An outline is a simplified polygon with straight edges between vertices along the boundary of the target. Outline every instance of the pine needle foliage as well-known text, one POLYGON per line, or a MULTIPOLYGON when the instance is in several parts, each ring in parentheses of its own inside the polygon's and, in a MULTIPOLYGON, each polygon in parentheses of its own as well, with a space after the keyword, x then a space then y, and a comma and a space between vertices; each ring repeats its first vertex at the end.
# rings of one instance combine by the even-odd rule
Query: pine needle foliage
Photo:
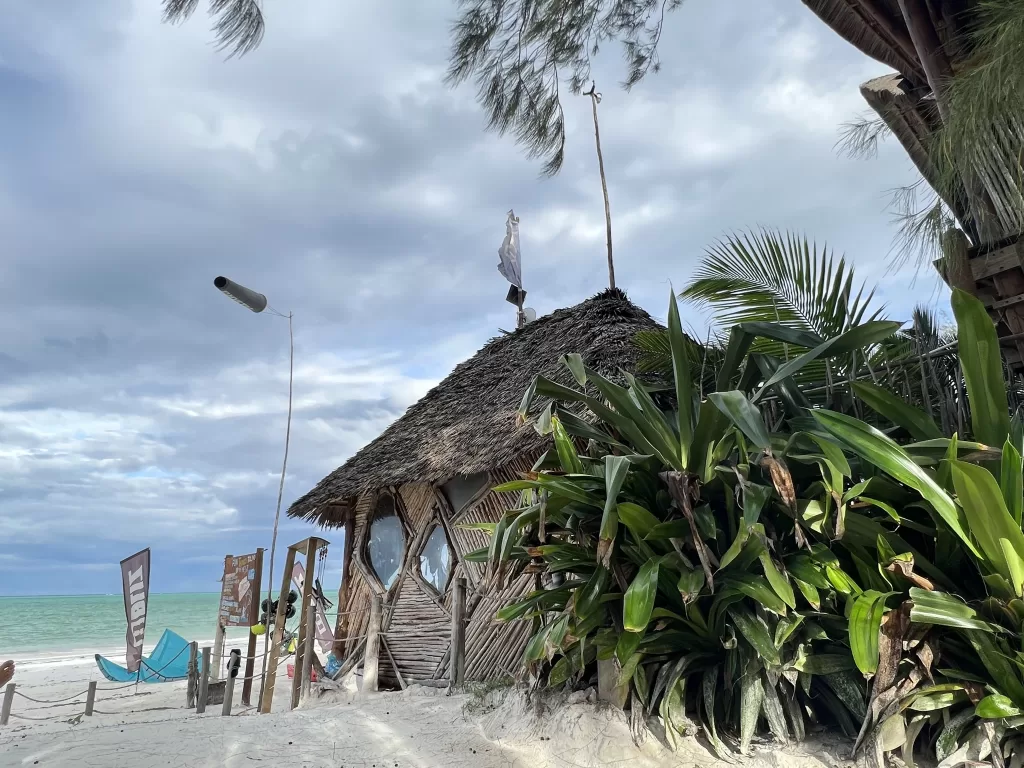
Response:
POLYGON ((623 86, 628 89, 659 68, 658 49, 666 14, 680 6, 683 0, 459 0, 460 13, 453 26, 448 81, 455 86, 471 80, 477 86, 478 98, 488 114, 490 128, 501 134, 513 134, 531 158, 542 158, 544 175, 557 174, 565 159, 565 123, 560 99, 562 87, 579 96, 591 78, 591 62, 606 42, 615 41, 621 43, 628 71, 623 86))

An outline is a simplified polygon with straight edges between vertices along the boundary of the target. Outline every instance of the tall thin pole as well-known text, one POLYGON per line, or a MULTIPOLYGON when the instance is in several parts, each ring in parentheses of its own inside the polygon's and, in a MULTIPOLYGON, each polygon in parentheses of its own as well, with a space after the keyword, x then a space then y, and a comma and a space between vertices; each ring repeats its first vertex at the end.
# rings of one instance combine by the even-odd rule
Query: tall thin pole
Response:
POLYGON ((601 100, 601 94, 596 91, 596 83, 592 83, 592 88, 585 95, 591 96, 595 131, 596 148, 603 194, 606 223, 607 253, 609 280, 609 289, 616 289, 613 258, 612 233, 609 196, 600 140, 597 106, 601 100))
MULTIPOLYGON (((274 573, 274 562, 280 515, 287 464, 290 440, 290 431, 292 415, 293 391, 294 351, 293 326, 293 312, 288 312, 290 353, 289 358, 289 379, 288 404, 285 445, 273 531, 269 565, 268 582, 268 599, 272 599, 272 592, 274 573)), ((265 638, 260 693, 261 702, 265 681, 271 634, 268 626, 265 638)))

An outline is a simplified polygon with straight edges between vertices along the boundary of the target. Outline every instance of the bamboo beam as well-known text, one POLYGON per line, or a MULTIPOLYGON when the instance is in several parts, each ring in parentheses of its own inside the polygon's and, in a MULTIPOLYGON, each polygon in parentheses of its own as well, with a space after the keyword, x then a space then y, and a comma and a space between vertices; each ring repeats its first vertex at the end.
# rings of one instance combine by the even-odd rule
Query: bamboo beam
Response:
POLYGON ((364 656, 364 667, 362 693, 368 693, 376 692, 378 687, 379 659, 379 649, 382 613, 382 601, 379 595, 373 594, 371 598, 370 618, 367 630, 366 649, 364 656))
POLYGON ((458 577, 453 584, 454 594, 452 606, 451 641, 451 665, 450 684, 452 688, 463 684, 465 679, 466 651, 466 631, 465 622, 466 600, 466 580, 458 577))

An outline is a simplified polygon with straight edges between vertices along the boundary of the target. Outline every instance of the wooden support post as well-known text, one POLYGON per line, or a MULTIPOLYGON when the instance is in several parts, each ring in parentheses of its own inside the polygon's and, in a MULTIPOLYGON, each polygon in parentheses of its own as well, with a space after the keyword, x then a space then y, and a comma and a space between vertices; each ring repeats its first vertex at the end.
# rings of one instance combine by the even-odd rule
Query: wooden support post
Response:
POLYGON ((452 608, 450 675, 450 687, 460 686, 464 683, 465 671, 465 645, 466 581, 464 577, 455 578, 452 608))
POLYGON ((339 660, 351 654, 358 641, 354 640, 349 643, 346 639, 350 633, 351 622, 349 604, 351 592, 351 564, 353 555, 354 539, 354 524, 352 515, 345 515, 345 521, 341 583, 338 594, 337 608, 338 612, 335 627, 333 653, 339 660))
POLYGON ((95 698, 97 689, 97 682, 92 680, 89 684, 85 712, 85 716, 92 716, 94 711, 95 698))
POLYGON ((0 709, 0 726, 5 726, 8 724, 13 703, 16 687, 16 683, 9 683, 6 687, 2 705, 2 709, 0 709))
POLYGON ((295 680, 296 686, 293 690, 293 709, 310 694, 312 662, 315 654, 314 646, 315 632, 315 619, 317 608, 315 597, 305 606, 307 614, 301 638, 301 648, 297 645, 295 680), (301 649, 301 659, 298 657, 301 649))
POLYGON ((196 704, 196 699, 199 682, 198 651, 198 643, 192 640, 189 645, 188 680, 187 684, 186 707, 190 709, 195 708, 196 704))
MULTIPOLYGON (((251 632, 250 628, 247 650, 241 701, 243 705, 249 706, 250 702, 254 671, 254 665, 257 646, 257 636, 251 632)), ((257 623, 261 612, 262 590, 262 569, 264 549, 258 547, 255 567, 253 597, 253 605, 250 612, 250 620, 253 624, 257 623)))
POLYGON ((281 645, 283 641, 283 637, 288 593, 294 565, 295 554, 294 549, 289 547, 285 565, 281 590, 279 594, 278 605, 269 655, 267 662, 266 677, 263 683, 263 691, 259 711, 265 714, 271 712, 281 645))
POLYGON ((228 674, 226 678, 224 695, 221 716, 229 716, 231 712, 233 697, 234 686, 236 678, 228 674))
MULTIPOLYGON (((316 565, 316 552, 319 548, 319 539, 310 536, 306 541, 305 561, 306 571, 306 578, 302 580, 302 593, 299 617, 299 636, 295 643, 295 676, 292 680, 292 710, 299 706, 299 699, 303 689, 303 679, 309 672, 309 656, 313 648, 313 621, 316 616, 316 608, 312 606, 314 576, 316 565)), ((308 685, 305 690, 309 690, 308 685)))
POLYGON ((206 708, 210 678, 211 662, 211 649, 208 645, 202 648, 202 669, 200 673, 200 677, 198 697, 196 707, 197 714, 203 714, 206 708))
POLYGON ((382 622, 382 598, 374 593, 371 598, 371 603, 364 657, 362 691, 364 693, 376 692, 378 688, 378 677, 380 642, 380 634, 382 622))
POLYGON ((225 636, 225 628, 220 624, 218 615, 218 620, 212 653, 213 659, 211 674, 210 676, 211 682, 216 682, 220 680, 221 668, 223 664, 223 652, 225 636))

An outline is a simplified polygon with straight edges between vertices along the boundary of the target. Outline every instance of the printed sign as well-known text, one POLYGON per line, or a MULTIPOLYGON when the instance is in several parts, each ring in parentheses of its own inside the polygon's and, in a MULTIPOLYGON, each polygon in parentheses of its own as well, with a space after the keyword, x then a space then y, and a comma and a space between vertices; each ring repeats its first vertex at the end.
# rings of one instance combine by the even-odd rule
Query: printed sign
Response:
MULTIPOLYGON (((325 653, 329 653, 333 650, 334 636, 327 619, 323 604, 317 600, 317 611, 315 617, 315 635, 320 646, 325 653)), ((292 582, 301 596, 305 578, 304 566, 300 563, 294 563, 292 575, 292 582)))
POLYGON ((260 588, 257 577, 260 553, 254 553, 240 556, 227 556, 225 560, 219 611, 220 623, 221 627, 236 626, 251 626, 257 622, 259 614, 260 588))
POLYGON ((138 672, 140 667, 148 609, 150 566, 150 549, 147 548, 121 561, 122 576, 125 610, 128 625, 126 635, 126 669, 130 672, 138 672))

